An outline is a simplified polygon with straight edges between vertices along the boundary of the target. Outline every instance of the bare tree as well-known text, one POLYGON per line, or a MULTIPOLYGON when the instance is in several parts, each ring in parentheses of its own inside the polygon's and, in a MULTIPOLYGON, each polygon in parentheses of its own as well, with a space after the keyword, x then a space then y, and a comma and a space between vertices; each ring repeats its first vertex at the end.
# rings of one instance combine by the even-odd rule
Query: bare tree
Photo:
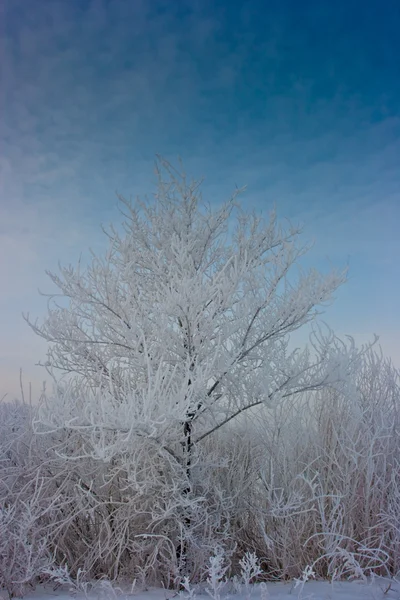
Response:
POLYGON ((289 335, 316 318, 316 307, 330 301, 334 292, 345 279, 345 273, 334 273, 324 276, 314 270, 305 272, 295 266, 308 248, 299 243, 299 228, 279 226, 274 211, 267 222, 259 215, 245 213, 237 202, 237 193, 217 210, 202 202, 199 182, 189 180, 161 158, 157 164, 158 189, 153 201, 138 201, 133 205, 120 197, 124 218, 123 233, 112 227, 107 233, 109 246, 103 258, 93 255, 90 265, 60 267, 60 274, 48 273, 60 294, 50 296, 48 317, 41 325, 26 318, 32 329, 50 343, 46 368, 68 375, 39 420, 49 428, 69 430, 79 436, 81 455, 117 464, 137 486, 144 485, 138 469, 146 446, 149 477, 167 482, 167 468, 160 468, 155 457, 167 462, 172 474, 168 484, 184 505, 194 502, 184 509, 183 527, 189 528, 198 497, 193 494, 193 469, 199 458, 197 450, 199 443, 247 411, 299 393, 346 381, 346 371, 359 354, 353 346, 345 351, 331 334, 315 336, 314 352, 289 349, 289 335))

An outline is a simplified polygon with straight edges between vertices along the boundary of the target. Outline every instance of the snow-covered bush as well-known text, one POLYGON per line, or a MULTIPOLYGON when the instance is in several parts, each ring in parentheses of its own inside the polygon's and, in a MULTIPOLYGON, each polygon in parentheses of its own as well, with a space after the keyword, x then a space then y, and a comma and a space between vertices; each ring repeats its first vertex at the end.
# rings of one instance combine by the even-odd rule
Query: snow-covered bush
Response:
MULTIPOLYGON (((384 575, 398 572, 398 556, 399 512, 397 479, 399 475, 399 433, 400 379, 398 371, 375 351, 371 349, 366 351, 354 374, 355 388, 351 394, 339 392, 328 388, 264 410, 244 423, 238 438, 247 448, 246 471, 248 475, 244 496, 238 499, 234 510, 236 531, 231 527, 233 539, 245 536, 246 544, 264 558, 263 568, 272 576, 287 578, 300 577, 306 565, 312 565, 318 576, 331 577, 335 573, 348 576, 349 558, 367 574, 372 571, 384 575)), ((234 481, 226 482, 226 488, 234 489, 234 481)))
POLYGON ((43 569, 51 563, 51 558, 49 554, 45 528, 40 523, 41 514, 38 510, 36 494, 41 492, 34 489, 30 501, 26 502, 22 499, 16 500, 10 505, 0 508, 0 588, 5 588, 10 598, 22 595, 27 585, 34 581, 41 574, 43 569))
POLYGON ((259 560, 255 553, 247 551, 239 562, 241 570, 241 579, 243 584, 245 588, 245 596, 246 600, 250 600, 251 592, 251 586, 263 572, 259 564, 259 560))
POLYGON ((35 444, 32 436, 31 419, 31 408, 23 403, 9 403, 1 402, 0 407, 0 587, 5 589, 10 598, 22 594, 27 586, 32 583, 51 562, 48 544, 45 513, 51 505, 51 500, 45 501, 43 492, 45 483, 40 473, 39 460, 32 459, 35 444))
POLYGON ((1 499, 12 535, 2 533, 2 568, 15 594, 17 582, 32 581, 42 572, 43 561, 53 556, 57 565, 69 565, 74 580, 80 568, 89 580, 98 576, 135 578, 141 583, 161 581, 172 587, 182 580, 184 569, 193 580, 201 580, 216 540, 224 544, 230 565, 229 575, 240 575, 245 552, 257 553, 265 579, 300 578, 309 564, 317 576, 333 578, 397 573, 399 561, 399 464, 400 460, 398 407, 400 398, 399 374, 389 362, 371 350, 364 353, 354 374, 355 392, 350 396, 327 389, 283 401, 219 430, 199 444, 193 468, 194 489, 198 513, 185 563, 179 565, 174 540, 179 540, 179 525, 188 514, 181 511, 187 495, 183 489, 178 503, 172 504, 179 496, 174 483, 176 474, 169 470, 149 443, 135 454, 134 480, 115 463, 80 457, 85 439, 78 431, 33 436, 30 409, 2 404, 2 426, 1 499), (4 568, 15 542, 20 545, 11 577, 4 568), (146 480, 149 475, 154 485, 150 488, 146 480))
POLYGON ((221 593, 227 581, 226 574, 230 567, 230 563, 227 560, 226 553, 222 547, 218 547, 214 550, 214 554, 209 559, 209 564, 207 570, 207 577, 206 582, 207 584, 206 591, 212 600, 221 600, 221 593))

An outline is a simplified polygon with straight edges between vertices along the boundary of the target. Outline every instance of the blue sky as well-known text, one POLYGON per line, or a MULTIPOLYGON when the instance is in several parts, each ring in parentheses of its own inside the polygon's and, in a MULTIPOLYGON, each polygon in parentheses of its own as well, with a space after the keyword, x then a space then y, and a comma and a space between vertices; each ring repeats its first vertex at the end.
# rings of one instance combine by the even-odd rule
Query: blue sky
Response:
POLYGON ((304 239, 316 241, 308 261, 321 269, 350 264, 350 279, 324 317, 340 333, 351 333, 362 342, 378 332, 384 350, 400 366, 400 313, 399 309, 400 211, 400 4, 396 1, 248 0, 3 0, 1 33, 0 208, 0 305, 2 340, 0 351, 0 393, 17 391, 19 366, 36 389, 45 373, 32 365, 44 355, 45 345, 34 336, 20 316, 23 310, 40 317, 45 314, 46 300, 37 295, 37 289, 50 290, 43 270, 57 268, 57 261, 74 262, 89 245, 100 251, 105 246, 98 225, 117 219, 115 191, 130 197, 154 191, 153 163, 156 152, 173 159, 180 154, 189 173, 206 177, 203 194, 212 203, 224 200, 235 185, 248 185, 242 201, 250 209, 268 210, 275 204, 280 216, 304 223, 304 239))

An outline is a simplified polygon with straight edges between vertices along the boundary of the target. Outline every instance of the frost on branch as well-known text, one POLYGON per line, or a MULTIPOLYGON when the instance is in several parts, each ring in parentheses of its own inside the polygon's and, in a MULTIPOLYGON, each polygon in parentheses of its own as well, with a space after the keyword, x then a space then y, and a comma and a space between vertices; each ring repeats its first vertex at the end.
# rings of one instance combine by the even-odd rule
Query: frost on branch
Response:
POLYGON ((276 396, 296 393, 322 384, 306 353, 294 354, 288 351, 288 335, 315 317, 316 306, 330 300, 334 291, 344 280, 344 274, 321 275, 314 270, 296 275, 292 270, 307 248, 298 243, 299 230, 293 227, 282 229, 273 213, 268 221, 241 211, 236 202, 236 195, 218 210, 202 204, 198 183, 189 181, 161 160, 158 171, 158 191, 153 202, 139 201, 133 206, 121 199, 125 218, 123 235, 113 228, 108 232, 109 246, 104 257, 93 256, 90 265, 61 267, 59 275, 49 274, 64 301, 60 306, 56 296, 50 296, 49 316, 42 325, 31 323, 32 328, 50 343, 47 368, 75 376, 75 391, 81 381, 83 396, 92 390, 83 402, 77 393, 75 418, 64 420, 63 426, 97 429, 108 447, 108 432, 119 432, 127 442, 133 437, 142 436, 171 443, 183 421, 193 443, 250 407, 269 402, 276 396))
POLYGON ((230 566, 226 559, 227 559, 223 548, 217 547, 212 557, 210 557, 209 562, 207 581, 208 586, 206 591, 212 600, 221 600, 221 593, 226 583, 226 574, 230 566))
MULTIPOLYGON (((348 354, 357 359, 358 351, 350 346, 342 347, 332 334, 315 335, 313 351, 289 351, 289 334, 316 318, 317 307, 329 302, 346 275, 337 272, 324 276, 314 270, 305 272, 295 267, 307 248, 299 242, 299 228, 282 228, 273 212, 268 221, 240 210, 236 195, 216 210, 202 202, 199 184, 176 172, 166 161, 158 161, 158 188, 153 202, 138 201, 133 205, 121 198, 121 208, 124 216, 123 233, 112 227, 107 233, 109 245, 103 257, 93 255, 90 264, 61 267, 59 274, 48 273, 59 294, 49 296, 49 315, 42 325, 28 321, 35 332, 50 342, 46 366, 52 375, 67 375, 57 384, 55 396, 44 401, 35 425, 38 432, 50 433, 58 439, 57 456, 62 460, 85 464, 84 473, 100 473, 108 490, 118 481, 124 483, 107 507, 119 515, 125 510, 124 523, 144 522, 138 536, 132 538, 128 526, 120 525, 124 535, 117 540, 115 515, 107 533, 111 545, 106 556, 126 554, 145 557, 139 568, 155 572, 161 563, 168 566, 168 577, 176 578, 185 563, 191 573, 199 572, 205 556, 229 528, 224 492, 209 488, 195 474, 205 472, 205 448, 208 441, 256 407, 272 406, 303 393, 341 385, 348 354)), ((101 502, 91 494, 92 482, 86 477, 85 502, 101 502)))
POLYGON ((246 600, 249 600, 251 595, 251 584, 255 582, 256 580, 263 572, 260 566, 258 558, 255 553, 246 552, 246 553, 239 562, 241 570, 241 575, 243 583, 245 587, 245 596, 246 600))

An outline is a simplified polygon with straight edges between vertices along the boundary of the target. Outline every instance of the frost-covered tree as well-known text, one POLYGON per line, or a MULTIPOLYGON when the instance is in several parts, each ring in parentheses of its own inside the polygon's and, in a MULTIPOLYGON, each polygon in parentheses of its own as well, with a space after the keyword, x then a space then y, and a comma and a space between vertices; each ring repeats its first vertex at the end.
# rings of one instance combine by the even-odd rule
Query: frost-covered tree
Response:
POLYGON ((289 335, 315 318, 317 306, 325 304, 345 278, 345 273, 334 273, 324 276, 314 270, 304 271, 295 267, 307 248, 299 242, 300 229, 294 227, 282 228, 273 212, 267 221, 240 208, 236 194, 218 209, 202 202, 199 182, 189 180, 161 159, 157 164, 158 187, 154 200, 130 203, 121 198, 124 221, 122 232, 112 227, 107 233, 109 245, 103 257, 93 255, 89 265, 60 267, 60 274, 48 273, 63 299, 60 304, 56 295, 50 296, 48 317, 41 325, 28 320, 33 330, 50 343, 46 365, 53 375, 58 371, 67 375, 51 403, 51 410, 42 412, 41 421, 51 428, 73 431, 81 440, 75 454, 124 466, 130 482, 139 490, 144 484, 139 465, 145 453, 150 458, 146 478, 167 478, 165 469, 157 463, 156 457, 166 460, 175 474, 167 485, 176 489, 176 473, 180 473, 181 502, 192 492, 194 469, 200 467, 196 449, 201 442, 245 412, 308 390, 345 380, 345 371, 357 352, 354 348, 345 353, 332 336, 316 336, 313 352, 289 349, 289 335), (132 456, 133 448, 141 448, 140 460, 132 456))

